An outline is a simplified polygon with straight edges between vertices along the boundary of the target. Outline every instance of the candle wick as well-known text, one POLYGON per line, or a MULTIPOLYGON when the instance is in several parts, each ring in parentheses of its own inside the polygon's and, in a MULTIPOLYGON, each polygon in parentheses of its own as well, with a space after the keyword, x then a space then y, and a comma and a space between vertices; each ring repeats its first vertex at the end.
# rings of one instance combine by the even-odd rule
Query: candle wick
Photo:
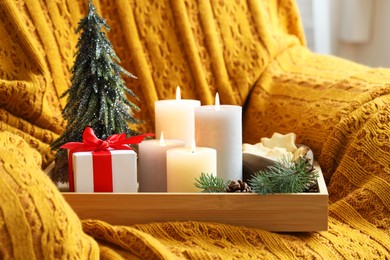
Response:
POLYGON ((196 147, 195 140, 194 138, 191 145, 192 153, 196 153, 195 152, 196 147))

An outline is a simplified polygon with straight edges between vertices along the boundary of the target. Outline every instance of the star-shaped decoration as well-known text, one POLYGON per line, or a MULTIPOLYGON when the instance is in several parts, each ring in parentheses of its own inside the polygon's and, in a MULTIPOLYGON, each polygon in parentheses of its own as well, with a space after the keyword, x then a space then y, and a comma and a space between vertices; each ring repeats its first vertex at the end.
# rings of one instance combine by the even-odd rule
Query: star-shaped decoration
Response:
POLYGON ((296 135, 293 133, 289 133, 285 135, 275 132, 272 136, 271 138, 261 138, 261 142, 264 146, 265 147, 272 149, 276 147, 278 147, 285 148, 287 152, 294 152, 297 148, 296 144, 295 143, 296 139, 296 135))

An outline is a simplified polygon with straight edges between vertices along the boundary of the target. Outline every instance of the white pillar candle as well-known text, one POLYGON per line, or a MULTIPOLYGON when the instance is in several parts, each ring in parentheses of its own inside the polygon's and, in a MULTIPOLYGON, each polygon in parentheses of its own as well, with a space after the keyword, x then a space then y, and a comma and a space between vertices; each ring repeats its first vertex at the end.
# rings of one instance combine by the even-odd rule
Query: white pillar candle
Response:
POLYGON ((139 192, 167 192, 166 155, 166 151, 170 149, 180 147, 184 147, 185 145, 184 141, 180 140, 164 139, 163 133, 161 133, 160 140, 145 140, 139 144, 138 149, 138 156, 139 158, 138 167, 139 192))
POLYGON ((180 93, 180 89, 178 86, 176 94, 176 100, 160 100, 155 102, 155 125, 156 133, 158 134, 157 138, 159 138, 159 134, 164 131, 165 138, 170 139, 175 139, 184 140, 186 146, 191 146, 191 143, 195 136, 194 108, 200 106, 200 100, 181 99, 180 93))
POLYGON ((201 190, 195 187, 194 184, 201 174, 202 172, 204 173, 216 175, 217 165, 217 153, 215 149, 202 147, 185 147, 183 148, 175 148, 167 151, 167 186, 168 192, 200 192, 201 190))
POLYGON ((203 106, 195 108, 195 115, 196 141, 199 146, 205 146, 213 148, 217 150, 217 176, 222 178, 225 180, 233 180, 242 179, 242 107, 233 105, 219 105, 219 97, 217 93, 215 106, 211 105, 207 106, 203 106))

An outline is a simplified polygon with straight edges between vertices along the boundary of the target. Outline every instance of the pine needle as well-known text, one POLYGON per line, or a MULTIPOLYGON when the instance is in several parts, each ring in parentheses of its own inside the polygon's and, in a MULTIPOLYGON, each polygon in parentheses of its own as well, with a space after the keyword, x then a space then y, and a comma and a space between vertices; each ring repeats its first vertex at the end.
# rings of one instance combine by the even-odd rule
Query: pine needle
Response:
POLYGON ((257 172, 252 177, 249 183, 253 191, 260 194, 285 193, 298 193, 303 192, 316 181, 319 175, 317 170, 313 169, 313 167, 308 167, 307 159, 303 157, 291 162, 288 158, 284 158, 280 161, 276 162, 274 166, 269 166, 267 170, 257 172))
POLYGON ((196 183, 194 183, 195 187, 201 189, 203 193, 214 193, 225 192, 228 181, 224 181, 222 178, 214 176, 215 175, 204 173, 202 172, 198 180, 195 177, 196 183))

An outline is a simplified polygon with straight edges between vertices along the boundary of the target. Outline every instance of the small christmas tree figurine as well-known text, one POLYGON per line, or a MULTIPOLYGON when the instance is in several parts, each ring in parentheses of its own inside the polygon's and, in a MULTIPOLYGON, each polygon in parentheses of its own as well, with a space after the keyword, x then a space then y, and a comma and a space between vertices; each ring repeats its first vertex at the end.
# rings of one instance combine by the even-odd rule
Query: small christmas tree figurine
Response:
POLYGON ((67 182, 67 155, 66 150, 58 148, 68 142, 82 141, 82 133, 86 126, 90 126, 94 131, 97 137, 101 139, 105 139, 112 134, 120 133, 124 133, 135 136, 136 132, 130 129, 128 123, 139 123, 133 116, 132 110, 139 111, 138 106, 128 100, 126 94, 136 98, 136 96, 130 89, 126 88, 124 80, 121 78, 121 74, 135 78, 135 76, 128 72, 118 64, 120 61, 113 49, 113 47, 103 30, 109 31, 109 27, 105 20, 97 14, 94 6, 90 0, 89 1, 89 10, 87 16, 80 20, 76 33, 81 33, 77 45, 77 51, 74 64, 71 70, 72 74, 71 82, 71 86, 61 97, 68 96, 67 102, 62 114, 67 121, 66 129, 60 137, 52 143, 52 150, 58 150, 55 158, 56 164, 52 177, 54 181, 67 182))

